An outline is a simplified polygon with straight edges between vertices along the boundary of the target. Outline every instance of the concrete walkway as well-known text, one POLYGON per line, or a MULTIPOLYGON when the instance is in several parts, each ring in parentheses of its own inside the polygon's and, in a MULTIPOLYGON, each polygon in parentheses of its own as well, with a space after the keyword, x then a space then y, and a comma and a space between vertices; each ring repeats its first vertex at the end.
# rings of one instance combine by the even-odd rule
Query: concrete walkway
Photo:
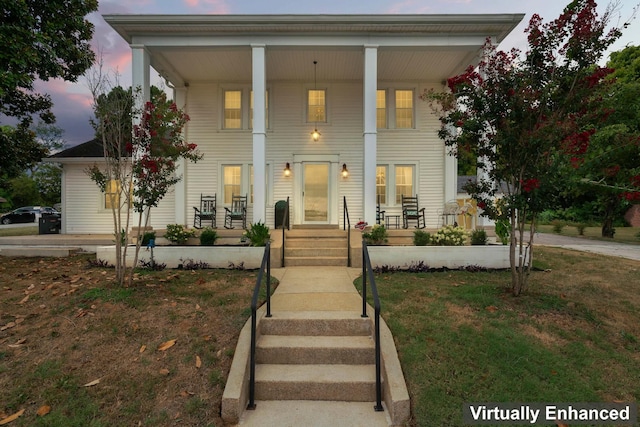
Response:
POLYGON ((628 244, 610 241, 610 242, 577 237, 572 237, 546 233, 536 233, 534 237, 534 245, 540 245, 558 247, 599 254, 610 256, 620 257, 640 261, 640 245, 628 244))
MULTIPOLYGON (((360 313, 362 305, 361 298, 352 282, 361 275, 361 269, 342 267, 289 267, 270 270, 280 282, 272 297, 271 304, 272 313, 285 312, 322 312, 331 317, 331 312, 349 312, 360 313)), ((331 427, 339 426, 388 427, 391 423, 388 411, 380 412, 374 411, 374 402, 304 401, 289 400, 285 401, 256 401, 256 410, 245 410, 237 426, 245 427, 262 426, 296 427, 300 426, 331 427)))

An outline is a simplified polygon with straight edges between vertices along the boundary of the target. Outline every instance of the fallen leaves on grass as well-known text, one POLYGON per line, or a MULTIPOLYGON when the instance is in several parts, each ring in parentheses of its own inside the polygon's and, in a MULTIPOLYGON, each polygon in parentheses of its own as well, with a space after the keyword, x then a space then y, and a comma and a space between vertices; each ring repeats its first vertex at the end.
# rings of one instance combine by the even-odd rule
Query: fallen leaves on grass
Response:
POLYGON ((51 409, 51 407, 47 405, 42 405, 37 411, 37 415, 41 417, 50 413, 51 409))
POLYGON ((201 368, 202 362, 201 363, 201 359, 197 354, 196 357, 196 361, 195 365, 197 369, 201 368))
POLYGON ((25 411, 26 410, 22 409, 21 410, 17 412, 12 415, 0 420, 0 425, 4 425, 9 423, 15 420, 21 416, 25 411))
POLYGON ((161 375, 165 375, 166 376, 170 374, 170 371, 168 369, 164 368, 163 368, 159 370, 159 372, 161 375))
POLYGON ((100 379, 97 379, 83 385, 85 386, 82 387, 91 387, 96 385, 100 383, 100 379))
POLYGON ((176 339, 172 339, 163 343, 158 346, 158 351, 165 351, 170 348, 174 346, 177 340, 176 339))
POLYGON ((142 345, 139 350, 139 353, 143 353, 146 349, 146 345, 142 345))
POLYGON ((485 311, 486 310, 490 312, 493 313, 497 311, 498 311, 498 307, 492 305, 490 306, 485 307, 485 311))

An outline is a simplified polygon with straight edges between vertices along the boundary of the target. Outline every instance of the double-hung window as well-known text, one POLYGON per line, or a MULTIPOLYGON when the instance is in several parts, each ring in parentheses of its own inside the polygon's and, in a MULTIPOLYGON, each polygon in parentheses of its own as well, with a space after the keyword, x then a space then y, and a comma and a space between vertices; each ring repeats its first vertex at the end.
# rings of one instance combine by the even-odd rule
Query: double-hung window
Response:
POLYGON ((386 90, 377 90, 376 103, 376 119, 377 125, 375 126, 379 129, 387 128, 387 109, 386 90))
POLYGON ((231 204, 233 195, 242 195, 241 191, 242 189, 242 165, 224 165, 223 168, 223 204, 231 204))
POLYGON ((414 196, 416 191, 415 184, 415 173, 416 165, 397 164, 390 164, 386 165, 377 165, 376 170, 376 201, 381 205, 401 205, 402 195, 407 196, 414 196))
POLYGON ((242 129, 242 90, 224 90, 224 129, 242 129))
POLYGON ((413 119, 414 115, 413 106, 413 90, 395 90, 395 127, 398 129, 409 129, 413 128, 413 119))
POLYGON ((121 185, 119 180, 110 180, 106 182, 105 190, 104 205, 105 209, 117 209, 120 204, 121 185))
POLYGON ((326 91, 323 89, 310 89, 307 93, 307 122, 311 123, 320 122, 327 122, 326 113, 326 91))

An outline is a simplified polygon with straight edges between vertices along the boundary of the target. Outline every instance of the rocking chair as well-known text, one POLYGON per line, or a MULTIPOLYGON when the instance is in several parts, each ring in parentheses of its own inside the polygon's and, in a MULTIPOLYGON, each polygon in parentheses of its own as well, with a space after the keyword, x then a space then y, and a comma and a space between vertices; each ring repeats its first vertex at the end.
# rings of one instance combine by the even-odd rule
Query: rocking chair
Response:
POLYGON ((225 207, 225 220, 224 227, 228 229, 233 229, 233 221, 241 221, 243 229, 246 229, 247 201, 247 196, 238 196, 232 195, 232 199, 231 208, 225 207))
POLYGON ((403 228, 407 229, 409 225, 409 221, 416 221, 416 228, 420 229, 425 228, 425 208, 419 208, 418 196, 411 197, 402 195, 402 206, 403 224, 403 228))
POLYGON ((216 228, 216 195, 210 196, 205 195, 201 194, 200 203, 200 208, 193 206, 194 212, 194 219, 193 224, 194 228, 199 229, 203 227, 203 220, 205 223, 205 225, 210 225, 206 223, 209 222, 212 228, 216 228))

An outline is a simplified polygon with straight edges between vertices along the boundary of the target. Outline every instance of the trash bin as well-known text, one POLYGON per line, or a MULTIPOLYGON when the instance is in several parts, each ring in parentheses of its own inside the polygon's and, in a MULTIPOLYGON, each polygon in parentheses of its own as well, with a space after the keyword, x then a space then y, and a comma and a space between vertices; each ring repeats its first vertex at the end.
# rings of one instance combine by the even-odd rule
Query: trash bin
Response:
POLYGON ((282 228, 283 221, 285 221, 284 226, 285 228, 289 229, 289 224, 290 216, 286 214, 287 202, 283 200, 281 200, 275 203, 275 228, 282 228), (286 216, 286 220, 285 220, 285 216, 286 216))
POLYGON ((61 226, 61 218, 59 215, 51 214, 42 214, 39 220, 39 234, 59 234, 61 226))

